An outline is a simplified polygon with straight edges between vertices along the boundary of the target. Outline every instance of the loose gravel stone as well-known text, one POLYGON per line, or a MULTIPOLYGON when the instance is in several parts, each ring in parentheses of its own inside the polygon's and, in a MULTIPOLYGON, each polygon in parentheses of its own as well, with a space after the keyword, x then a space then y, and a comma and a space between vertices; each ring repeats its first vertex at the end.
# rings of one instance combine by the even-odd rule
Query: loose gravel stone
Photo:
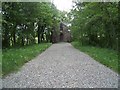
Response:
POLYGON ((3 79, 3 88, 117 88, 118 86, 118 74, 111 70, 105 66, 99 63, 93 59, 91 57, 76 49, 69 43, 57 43, 59 44, 54 44, 44 52, 35 58, 24 65, 17 73, 13 73, 9 75, 3 79))

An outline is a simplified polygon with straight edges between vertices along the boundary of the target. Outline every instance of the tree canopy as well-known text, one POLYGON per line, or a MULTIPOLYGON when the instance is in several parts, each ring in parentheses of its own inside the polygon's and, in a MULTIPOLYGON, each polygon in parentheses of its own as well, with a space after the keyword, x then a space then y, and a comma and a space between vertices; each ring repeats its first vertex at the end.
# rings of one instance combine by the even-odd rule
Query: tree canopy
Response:
POLYGON ((64 11, 63 12, 58 10, 53 3, 47 2, 43 2, 39 3, 35 2, 3 2, 2 5, 2 41, 3 47, 18 46, 22 46, 32 44, 34 43, 49 42, 51 41, 51 35, 53 30, 58 29, 59 29, 59 23, 62 21, 67 23, 71 23, 71 25, 70 29, 72 30, 73 40, 77 40, 77 41, 81 42, 82 45, 91 45, 95 46, 111 48, 117 50, 118 48, 118 35, 119 31, 118 26, 118 3, 116 2, 82 2, 76 1, 74 6, 72 10, 68 13, 64 11))
POLYGON ((95 46, 104 47, 115 49, 117 50, 118 48, 118 3, 116 2, 75 2, 75 6, 73 8, 70 13, 71 15, 71 21, 72 25, 71 28, 73 35, 73 40, 77 40, 81 42, 81 44, 86 45, 91 45, 95 46))
POLYGON ((18 46, 18 45, 20 46, 27 45, 35 43, 41 43, 39 42, 45 41, 49 42, 50 40, 50 33, 53 27, 53 25, 57 25, 59 20, 58 13, 58 11, 54 4, 53 4, 49 2, 43 2, 39 3, 35 2, 3 2, 2 5, 2 41, 3 47, 18 46), (37 42, 36 41, 37 38, 37 42))

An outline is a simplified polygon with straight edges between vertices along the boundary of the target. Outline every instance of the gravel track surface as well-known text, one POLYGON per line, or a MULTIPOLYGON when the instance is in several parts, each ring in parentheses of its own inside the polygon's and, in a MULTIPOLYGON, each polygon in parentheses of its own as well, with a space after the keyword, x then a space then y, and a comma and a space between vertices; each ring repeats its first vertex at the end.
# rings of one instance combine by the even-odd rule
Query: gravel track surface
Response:
POLYGON ((13 73, 9 75, 3 79, 3 87, 6 88, 117 88, 118 86, 118 74, 114 72, 105 66, 99 63, 93 59, 91 57, 76 49, 69 43, 57 43, 59 44, 54 44, 44 52, 35 58, 24 65, 17 73, 13 73))

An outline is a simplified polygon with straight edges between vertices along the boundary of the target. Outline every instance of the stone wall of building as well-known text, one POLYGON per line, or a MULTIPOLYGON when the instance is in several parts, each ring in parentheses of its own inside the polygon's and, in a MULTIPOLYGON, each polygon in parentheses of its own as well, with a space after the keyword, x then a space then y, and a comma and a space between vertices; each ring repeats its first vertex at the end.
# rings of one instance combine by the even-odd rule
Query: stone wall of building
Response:
POLYGON ((58 33, 56 29, 55 28, 52 32, 52 41, 53 43, 62 42, 70 42, 71 40, 71 33, 68 27, 66 27, 68 26, 63 23, 60 23, 59 29, 58 33))
POLYGON ((64 24, 63 24, 62 28, 63 27, 60 31, 63 35, 63 40, 61 41, 66 42, 70 42, 71 40, 71 33, 68 27, 64 24))

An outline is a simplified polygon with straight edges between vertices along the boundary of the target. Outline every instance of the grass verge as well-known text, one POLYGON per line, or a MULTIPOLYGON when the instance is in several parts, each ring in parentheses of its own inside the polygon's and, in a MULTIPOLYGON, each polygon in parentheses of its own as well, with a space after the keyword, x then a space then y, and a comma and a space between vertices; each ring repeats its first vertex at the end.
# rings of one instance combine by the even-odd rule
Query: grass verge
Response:
POLYGON ((36 45, 22 47, 17 49, 18 48, 6 49, 8 50, 3 50, 2 55, 2 76, 4 76, 14 71, 16 71, 27 62, 29 61, 39 54, 46 50, 51 44, 49 43, 40 43, 42 44, 37 45, 39 44, 34 44, 36 45))
POLYGON ((118 56, 117 51, 111 50, 106 48, 102 48, 90 46, 83 46, 78 42, 72 42, 72 45, 76 48, 83 52, 84 52, 93 58, 97 61, 101 63, 115 71, 115 72, 120 73, 120 71, 118 69, 118 56))

